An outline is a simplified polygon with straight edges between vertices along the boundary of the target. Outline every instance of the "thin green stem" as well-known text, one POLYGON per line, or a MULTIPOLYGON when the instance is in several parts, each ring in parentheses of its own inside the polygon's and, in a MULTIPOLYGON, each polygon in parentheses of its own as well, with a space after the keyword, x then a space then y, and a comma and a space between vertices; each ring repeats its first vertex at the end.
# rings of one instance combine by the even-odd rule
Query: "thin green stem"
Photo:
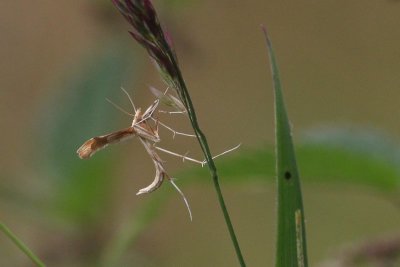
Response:
POLYGON ((201 130, 196 119, 196 115, 195 114, 194 109, 189 96, 188 97, 188 105, 191 111, 188 111, 192 126, 194 130, 206 159, 213 181, 214 186, 217 194, 220 207, 223 213, 226 224, 233 244, 241 267, 246 266, 233 226, 224 199, 219 183, 219 179, 216 167, 214 162, 205 136, 201 130))
POLYGON ((39 267, 45 267, 45 265, 22 241, 18 239, 14 233, 6 226, 2 223, 0 223, 0 230, 11 239, 16 246, 23 252, 39 267))
POLYGON ((185 83, 181 73, 174 56, 172 56, 172 52, 169 48, 169 50, 173 64, 176 66, 178 81, 181 91, 178 92, 181 96, 187 109, 188 114, 193 128, 207 162, 213 181, 214 186, 217 194, 219 203, 234 247, 240 266, 244 267, 246 266, 238 241, 225 202, 219 183, 219 178, 217 173, 217 169, 213 160, 211 152, 205 135, 201 130, 199 125, 197 119, 193 104, 189 94, 185 83))

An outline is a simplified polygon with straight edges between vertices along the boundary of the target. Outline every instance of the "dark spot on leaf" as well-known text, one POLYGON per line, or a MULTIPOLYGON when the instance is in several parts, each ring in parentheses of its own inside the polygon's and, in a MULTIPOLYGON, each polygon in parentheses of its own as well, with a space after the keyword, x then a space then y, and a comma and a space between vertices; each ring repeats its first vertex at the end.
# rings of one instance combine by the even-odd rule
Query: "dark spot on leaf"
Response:
POLYGON ((284 174, 285 179, 289 180, 292 176, 290 172, 288 171, 287 170, 284 174))

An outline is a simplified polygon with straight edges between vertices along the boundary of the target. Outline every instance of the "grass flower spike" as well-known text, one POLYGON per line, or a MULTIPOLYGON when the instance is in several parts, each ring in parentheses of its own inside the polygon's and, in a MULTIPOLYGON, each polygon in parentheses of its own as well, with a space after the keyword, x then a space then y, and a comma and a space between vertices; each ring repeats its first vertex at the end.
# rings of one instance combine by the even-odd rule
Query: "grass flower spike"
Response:
POLYGON ((126 0, 112 0, 114 4, 125 18, 132 26, 133 30, 129 31, 133 38, 145 48, 150 56, 154 61, 162 76, 168 85, 176 89, 178 84, 176 83, 177 79, 177 74, 175 53, 173 52, 171 43, 164 33, 161 27, 151 1, 147 0, 132 1, 126 0))

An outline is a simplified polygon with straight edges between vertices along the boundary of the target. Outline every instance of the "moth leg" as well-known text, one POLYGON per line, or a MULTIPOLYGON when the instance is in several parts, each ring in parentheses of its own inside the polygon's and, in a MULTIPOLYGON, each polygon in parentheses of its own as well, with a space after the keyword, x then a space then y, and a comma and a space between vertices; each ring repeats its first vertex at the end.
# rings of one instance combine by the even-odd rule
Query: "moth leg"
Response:
POLYGON ((167 125, 163 123, 152 117, 153 122, 154 121, 166 129, 172 132, 173 133, 173 137, 174 139, 176 135, 180 135, 190 137, 195 137, 197 136, 193 134, 189 134, 181 132, 176 131, 167 125))

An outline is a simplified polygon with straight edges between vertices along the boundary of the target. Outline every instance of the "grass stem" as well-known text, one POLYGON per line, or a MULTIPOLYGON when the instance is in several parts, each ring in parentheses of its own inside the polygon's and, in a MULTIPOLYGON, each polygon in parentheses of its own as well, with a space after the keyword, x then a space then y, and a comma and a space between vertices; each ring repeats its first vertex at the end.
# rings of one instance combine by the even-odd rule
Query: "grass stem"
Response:
MULTIPOLYGON (((213 159, 206 137, 201 130, 197 120, 196 113, 185 83, 180 71, 179 70, 178 77, 179 83, 181 87, 181 98, 185 101, 184 105, 185 104, 191 123, 196 135, 208 165, 216 192, 221 210, 223 214, 235 251, 239 262, 242 267, 246 266, 235 232, 230 217, 228 210, 225 203, 221 188, 219 184, 219 179, 216 166, 213 159)), ((175 60, 172 61, 176 64, 175 60)))
POLYGON ((0 229, 6 236, 10 238, 17 247, 24 253, 39 267, 45 267, 45 265, 29 248, 20 240, 16 236, 7 226, 2 223, 0 223, 0 229))

